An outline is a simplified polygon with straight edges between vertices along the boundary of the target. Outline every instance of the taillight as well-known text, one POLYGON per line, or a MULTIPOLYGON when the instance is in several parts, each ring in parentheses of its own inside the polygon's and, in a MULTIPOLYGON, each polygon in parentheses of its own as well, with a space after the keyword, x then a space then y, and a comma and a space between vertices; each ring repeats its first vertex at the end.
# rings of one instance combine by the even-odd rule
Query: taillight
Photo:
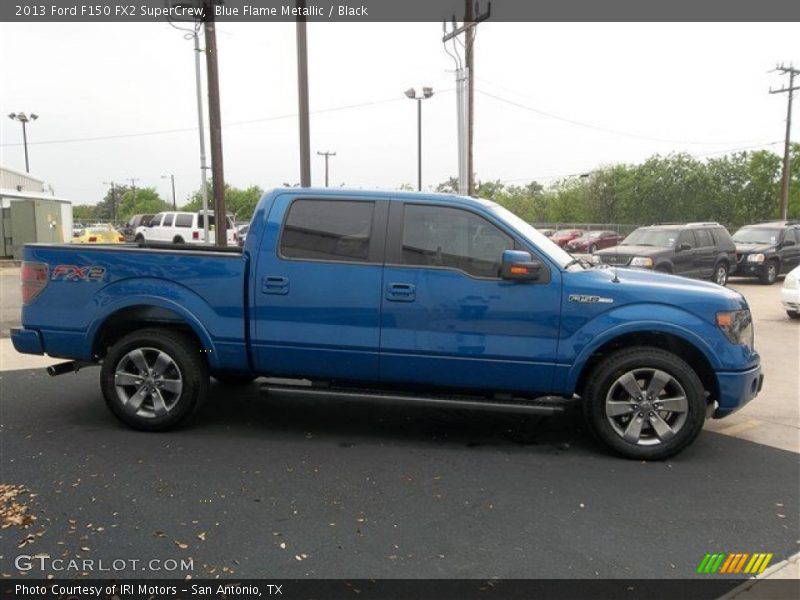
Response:
POLYGON ((197 231, 193 231, 192 234, 192 239, 195 240, 199 240, 199 232, 197 231))
POLYGON ((28 262, 26 261, 22 263, 21 270, 22 298, 23 304, 27 304, 33 301, 47 285, 49 270, 48 265, 42 263, 28 262))
POLYGON ((88 238, 88 242, 92 243, 93 242, 97 242, 97 238, 96 236, 92 236, 88 238))

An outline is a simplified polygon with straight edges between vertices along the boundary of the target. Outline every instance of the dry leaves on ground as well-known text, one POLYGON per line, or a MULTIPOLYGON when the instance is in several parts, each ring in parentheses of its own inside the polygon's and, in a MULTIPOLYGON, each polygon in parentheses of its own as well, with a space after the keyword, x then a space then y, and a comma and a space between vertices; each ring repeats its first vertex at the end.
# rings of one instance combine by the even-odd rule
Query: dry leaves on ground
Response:
POLYGON ((17 527, 26 528, 33 524, 36 519, 36 517, 28 512, 28 507, 22 504, 20 496, 29 493, 22 485, 0 484, 0 518, 2 521, 0 527, 4 529, 11 527, 17 527))

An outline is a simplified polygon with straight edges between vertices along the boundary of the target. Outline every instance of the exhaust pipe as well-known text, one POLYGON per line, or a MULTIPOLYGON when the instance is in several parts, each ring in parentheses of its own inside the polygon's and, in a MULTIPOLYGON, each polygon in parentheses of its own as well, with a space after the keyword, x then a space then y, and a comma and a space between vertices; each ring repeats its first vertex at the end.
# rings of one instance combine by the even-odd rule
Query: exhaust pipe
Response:
POLYGON ((76 373, 81 369, 88 366, 94 366, 95 363, 80 361, 70 361, 49 366, 46 370, 49 375, 53 377, 69 373, 76 373))

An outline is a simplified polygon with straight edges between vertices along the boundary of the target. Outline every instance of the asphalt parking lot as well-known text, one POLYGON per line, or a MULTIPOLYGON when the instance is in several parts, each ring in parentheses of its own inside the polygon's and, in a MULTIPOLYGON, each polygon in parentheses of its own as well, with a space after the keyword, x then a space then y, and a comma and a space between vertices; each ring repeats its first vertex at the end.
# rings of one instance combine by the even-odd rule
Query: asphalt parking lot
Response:
MULTIPOLYGON (((102 404, 95 369, 51 379, 40 368, 0 372, 0 443, 3 483, 25 486, 28 491, 20 497, 36 519, 28 529, 0 529, 0 574, 16 577, 14 558, 23 553, 87 559, 192 559, 192 570, 146 572, 147 577, 192 577, 479 578, 641 578, 691 577, 706 552, 773 552, 773 564, 797 552, 800 541, 800 475, 797 452, 797 374, 800 328, 776 307, 779 289, 735 280, 731 285, 747 295, 756 316, 757 345, 763 356, 767 380, 762 395, 738 415, 709 425, 695 444, 670 462, 650 463, 626 461, 610 455, 589 436, 577 414, 542 420, 481 413, 465 413, 344 401, 326 402, 261 395, 256 386, 234 391, 214 385, 207 405, 188 429, 164 434, 138 433, 119 425, 102 404)), ((113 575, 125 577, 143 576, 136 566, 113 575)), ((88 569, 68 576, 106 577, 88 569)))

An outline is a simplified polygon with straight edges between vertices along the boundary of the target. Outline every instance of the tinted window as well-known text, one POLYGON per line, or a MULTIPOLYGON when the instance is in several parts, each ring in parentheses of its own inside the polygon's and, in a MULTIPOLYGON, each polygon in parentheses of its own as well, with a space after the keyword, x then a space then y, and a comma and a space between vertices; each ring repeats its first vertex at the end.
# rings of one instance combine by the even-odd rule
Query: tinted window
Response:
POLYGON ((645 246, 670 247, 674 246, 677 234, 676 230, 670 229, 639 228, 627 236, 621 245, 627 245, 634 246, 638 245, 645 246))
POLYGON ((170 213, 166 214, 164 219, 163 226, 172 226, 173 222, 174 214, 170 213))
POLYGON ((512 238, 481 217, 465 210, 412 204, 405 206, 402 249, 402 264, 456 268, 476 277, 499 277, 503 251, 515 248, 512 238))
POLYGON ((736 232, 733 237, 734 242, 742 244, 776 244, 779 238, 781 230, 761 227, 743 227, 736 232))
POLYGON ((193 219, 193 215, 189 214, 176 214, 175 225, 177 227, 183 227, 188 228, 192 226, 193 219))
POLYGON ((786 240, 794 240, 796 244, 800 244, 800 229, 796 229, 792 230, 787 230, 786 240))
POLYGON ((703 229, 699 229, 694 231, 697 241, 698 247, 710 247, 714 245, 714 242, 708 230, 703 229))
POLYGON ((697 243, 693 232, 688 230, 680 233, 678 240, 679 247, 682 244, 687 244, 693 248, 697 248, 697 243))
MULTIPOLYGON (((198 229, 204 229, 204 217, 203 213, 197 213, 197 225, 198 229)), ((209 226, 210 228, 215 226, 215 214, 209 214, 209 226)), ((233 229, 234 227, 233 221, 231 217, 227 217, 227 229, 233 229)))
POLYGON ((367 261, 368 257, 374 208, 374 202, 347 201, 298 200, 291 205, 281 238, 280 252, 282 256, 294 258, 341 261, 367 261))

